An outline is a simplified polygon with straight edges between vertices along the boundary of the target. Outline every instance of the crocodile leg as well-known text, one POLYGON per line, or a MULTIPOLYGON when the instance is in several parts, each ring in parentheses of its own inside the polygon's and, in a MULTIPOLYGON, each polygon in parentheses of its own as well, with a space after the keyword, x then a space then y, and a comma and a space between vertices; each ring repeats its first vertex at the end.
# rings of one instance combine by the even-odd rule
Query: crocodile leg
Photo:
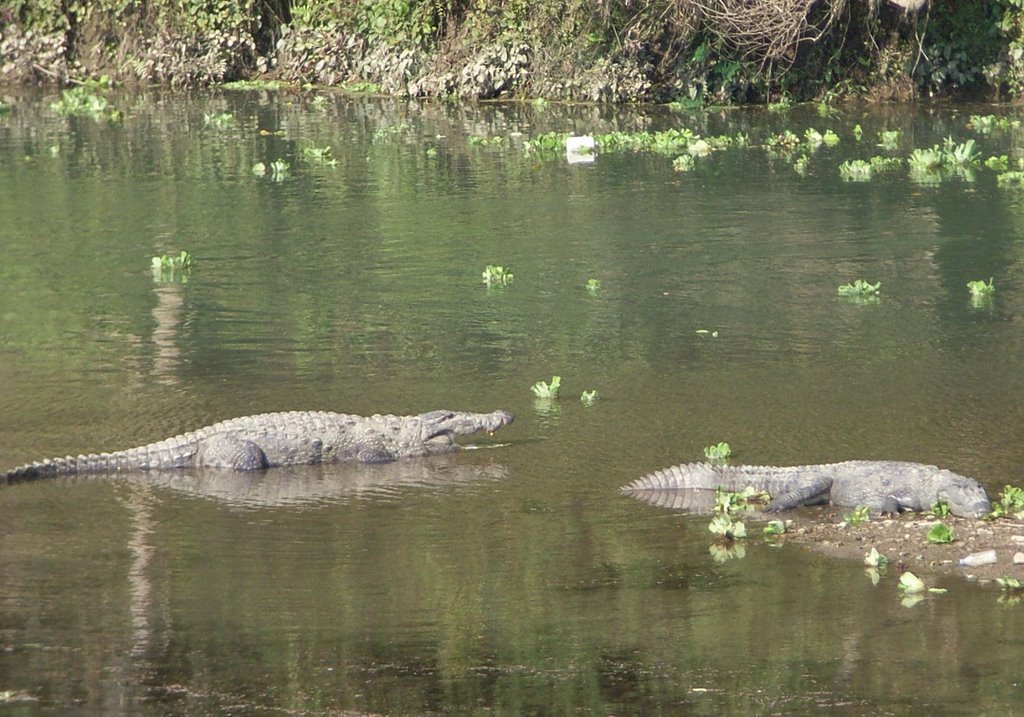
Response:
POLYGON ((790 509, 802 505, 810 505, 828 502, 830 490, 833 482, 832 478, 820 478, 795 490, 777 495, 772 497, 770 504, 763 510, 767 512, 778 512, 790 509))
POLYGON ((257 470, 269 467, 269 461, 263 450, 254 441, 222 436, 215 436, 207 439, 200 448, 194 459, 196 465, 217 468, 226 468, 243 471, 257 470))

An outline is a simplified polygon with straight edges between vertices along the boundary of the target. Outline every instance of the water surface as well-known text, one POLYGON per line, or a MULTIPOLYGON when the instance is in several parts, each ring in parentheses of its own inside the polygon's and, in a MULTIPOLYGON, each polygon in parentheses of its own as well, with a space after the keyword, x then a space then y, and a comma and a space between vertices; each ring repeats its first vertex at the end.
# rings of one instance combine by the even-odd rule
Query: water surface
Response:
POLYGON ((902 608, 892 572, 874 586, 859 566, 751 540, 742 558, 715 562, 705 518, 665 512, 618 495, 617 487, 652 469, 702 457, 703 446, 727 440, 744 463, 807 463, 859 458, 923 460, 976 477, 992 490, 1022 479, 1022 195, 998 187, 992 170, 923 184, 899 172, 858 184, 838 178, 840 161, 886 153, 873 141, 880 129, 902 130, 897 157, 952 137, 976 139, 985 156, 1013 153, 1015 132, 979 136, 966 128, 968 111, 846 110, 825 118, 799 108, 784 116, 742 111, 687 116, 589 107, 457 106, 271 92, 121 95, 122 124, 55 114, 51 96, 18 96, 0 125, 0 464, 138 445, 234 415, 288 409, 415 413, 441 407, 515 412, 516 424, 459 455, 384 467, 324 466, 229 479, 205 474, 39 482, 0 490, 0 711, 16 714, 440 714, 1007 713, 1020 703, 1021 608, 998 602, 999 591, 963 580, 939 580, 950 592, 902 608), (601 133, 687 127, 702 135, 747 133, 755 146, 699 157, 692 173, 673 173, 670 155, 602 154, 585 166, 523 152, 523 139, 551 130, 601 133), (757 146, 774 132, 834 128, 843 141, 811 152, 806 175, 757 146), (149 258, 183 250, 198 258, 188 282, 155 282, 149 258), (859 304, 839 299, 835 287, 858 278, 883 282, 880 302, 859 304), (965 283, 993 275, 998 289, 991 305, 972 305, 965 283), (528 387, 557 373, 564 387, 557 402, 535 401, 528 387), (512 267, 514 283, 489 290, 479 277, 487 263, 512 267), (327 145, 338 166, 317 165, 303 150, 327 145), (287 177, 252 172, 277 160, 289 162, 287 177), (221 129, 203 119, 223 112, 235 120, 221 129), (498 146, 470 144, 470 137, 505 138, 498 146), (600 392, 593 407, 578 401, 583 390, 600 392))

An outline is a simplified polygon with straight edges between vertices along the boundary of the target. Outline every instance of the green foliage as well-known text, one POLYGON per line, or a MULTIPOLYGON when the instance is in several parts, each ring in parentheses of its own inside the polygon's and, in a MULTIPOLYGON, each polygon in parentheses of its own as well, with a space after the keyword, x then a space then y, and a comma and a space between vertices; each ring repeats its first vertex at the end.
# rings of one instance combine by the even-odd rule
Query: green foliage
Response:
POLYGON ((888 558, 884 555, 878 552, 877 548, 873 547, 865 556, 864 561, 865 566, 870 568, 883 569, 888 565, 888 558))
POLYGON ((539 381, 532 386, 531 389, 537 398, 546 399, 554 399, 558 396, 560 385, 560 376, 554 375, 549 383, 543 381, 539 381))
POLYGON ((587 290, 592 293, 596 293, 601 287, 601 284, 600 280, 593 278, 589 278, 585 286, 587 290))
POLYGON ((843 518, 846 523, 853 526, 861 524, 870 521, 870 510, 865 506, 856 506, 852 511, 843 515, 843 518))
POLYGON ((938 500, 930 507, 929 512, 933 515, 939 518, 945 518, 950 516, 951 514, 949 506, 947 502, 943 500, 938 500))
POLYGON ((764 526, 763 531, 764 536, 770 538, 779 536, 785 534, 786 530, 785 523, 781 520, 771 520, 764 526))
POLYGON ((119 121, 122 116, 119 110, 113 107, 105 97, 92 91, 89 87, 79 86, 62 91, 60 99, 49 105, 57 114, 87 116, 97 120, 104 119, 111 121, 119 121))
POLYGON ((969 289, 972 297, 987 297, 994 293, 995 289, 994 284, 994 278, 992 276, 987 283, 983 280, 974 280, 967 283, 969 289))
POLYGON ((1024 171, 1019 171, 1015 170, 1003 172, 997 175, 997 186, 1005 188, 1024 188, 1024 171))
POLYGON ((1024 489, 1007 484, 992 505, 992 510, 990 517, 995 518, 1010 517, 1020 520, 1024 519, 1024 489))
POLYGON ((943 166, 943 153, 940 146, 936 145, 931 148, 915 148, 908 158, 908 162, 911 172, 917 172, 921 173, 930 172, 936 172, 943 166))
POLYGON ((545 154, 560 153, 564 151, 565 143, 566 139, 571 135, 567 132, 551 132, 539 135, 525 142, 525 147, 527 152, 537 154, 545 154))
POLYGON ((353 81, 344 85, 343 89, 347 92, 359 94, 377 94, 381 93, 381 87, 379 83, 367 81, 353 81))
POLYGON ((581 394, 580 400, 584 405, 589 406, 594 404, 598 397, 598 393, 597 390, 584 390, 581 394))
POLYGON ((868 181, 872 178, 873 167, 869 161, 859 160, 848 160, 839 165, 839 174, 844 180, 851 181, 868 181))
POLYGON ((938 544, 945 544, 954 542, 955 537, 951 528, 944 523, 939 522, 932 526, 927 532, 926 536, 929 543, 938 544))
POLYGON ((728 460, 732 454, 731 448, 727 442, 721 442, 704 447, 704 454, 707 459, 714 462, 720 462, 728 460))
POLYGON ((1002 590, 1016 592, 1024 591, 1024 580, 1013 576, 1003 576, 995 579, 995 582, 1000 586, 1002 590))
POLYGON ((677 172, 689 172, 694 168, 695 164, 693 156, 689 154, 683 154, 673 160, 672 165, 673 170, 677 172))
POLYGON ((862 279, 856 279, 853 283, 842 285, 838 287, 838 292, 839 296, 860 298, 874 296, 879 293, 881 282, 873 284, 862 279))
POLYGON ((503 287, 513 282, 514 275, 507 267, 487 264, 482 274, 483 281, 488 287, 497 286, 503 287))
POLYGON ((927 589, 924 582, 912 572, 906 571, 901 574, 898 586, 901 591, 908 594, 914 594, 923 592, 927 589))
POLYGON ((998 156, 992 156, 984 160, 984 165, 988 168, 997 171, 1004 171, 1008 169, 1009 165, 1009 159, 1007 155, 1000 155, 998 156))
POLYGON ((898 130, 887 130, 878 132, 879 146, 888 150, 894 150, 898 149, 898 143, 901 132, 898 130))
POLYGON ((189 276, 195 264, 194 257, 183 249, 178 255, 164 255, 151 257, 151 269, 154 281, 161 282, 169 282, 176 281, 184 283, 188 281, 189 276))

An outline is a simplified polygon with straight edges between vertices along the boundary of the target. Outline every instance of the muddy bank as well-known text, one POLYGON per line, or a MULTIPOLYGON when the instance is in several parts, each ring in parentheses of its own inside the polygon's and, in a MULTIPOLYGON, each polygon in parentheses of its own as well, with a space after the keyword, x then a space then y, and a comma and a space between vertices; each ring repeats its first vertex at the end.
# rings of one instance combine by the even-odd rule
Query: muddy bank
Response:
POLYGON ((783 539, 790 544, 843 559, 861 562, 872 547, 889 559, 888 573, 897 575, 904 570, 909 570, 921 577, 947 575, 983 581, 1009 576, 1024 579, 1024 522, 1004 518, 992 521, 949 517, 940 519, 922 514, 902 514, 898 516, 874 518, 858 525, 851 525, 844 522, 840 511, 830 506, 817 509, 802 509, 786 516, 787 531, 783 539), (951 528, 955 539, 952 543, 940 544, 928 543, 927 532, 938 522, 942 522, 951 528), (997 562, 978 566, 961 565, 960 561, 968 555, 994 549, 997 562))

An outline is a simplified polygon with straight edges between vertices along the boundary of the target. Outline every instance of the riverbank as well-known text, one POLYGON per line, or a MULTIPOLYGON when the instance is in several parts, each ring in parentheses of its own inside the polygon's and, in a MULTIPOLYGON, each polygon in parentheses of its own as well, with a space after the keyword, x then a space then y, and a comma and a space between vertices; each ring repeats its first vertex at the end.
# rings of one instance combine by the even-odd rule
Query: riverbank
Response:
POLYGON ((991 521, 961 518, 950 516, 940 519, 928 515, 909 513, 890 517, 876 518, 854 525, 846 523, 838 510, 831 506, 803 510, 787 516, 786 542, 842 559, 861 561, 874 548, 888 559, 888 571, 897 575, 906 569, 928 581, 929 576, 947 575, 982 581, 993 581, 997 578, 1008 577, 1024 578, 1024 522, 1005 518, 991 521), (949 543, 930 543, 927 538, 928 531, 940 521, 951 529, 954 540, 949 543), (996 561, 979 565, 964 565, 960 562, 968 556, 991 550, 995 551, 996 561))
POLYGON ((967 93, 1014 99, 1024 85, 1024 11, 1010 0, 961 2, 890 0, 734 4, 723 0, 663 0, 647 3, 618 0, 597 4, 568 0, 536 6, 526 2, 476 2, 397 0, 338 4, 313 0, 299 5, 287 0, 222 0, 210 3, 160 1, 126 5, 118 0, 48 2, 15 2, 0 10, 0 84, 75 83, 103 76, 119 82, 192 86, 258 79, 343 87, 394 95, 473 98, 531 98, 607 102, 676 102, 691 105, 792 101, 853 96, 890 100, 967 93))

